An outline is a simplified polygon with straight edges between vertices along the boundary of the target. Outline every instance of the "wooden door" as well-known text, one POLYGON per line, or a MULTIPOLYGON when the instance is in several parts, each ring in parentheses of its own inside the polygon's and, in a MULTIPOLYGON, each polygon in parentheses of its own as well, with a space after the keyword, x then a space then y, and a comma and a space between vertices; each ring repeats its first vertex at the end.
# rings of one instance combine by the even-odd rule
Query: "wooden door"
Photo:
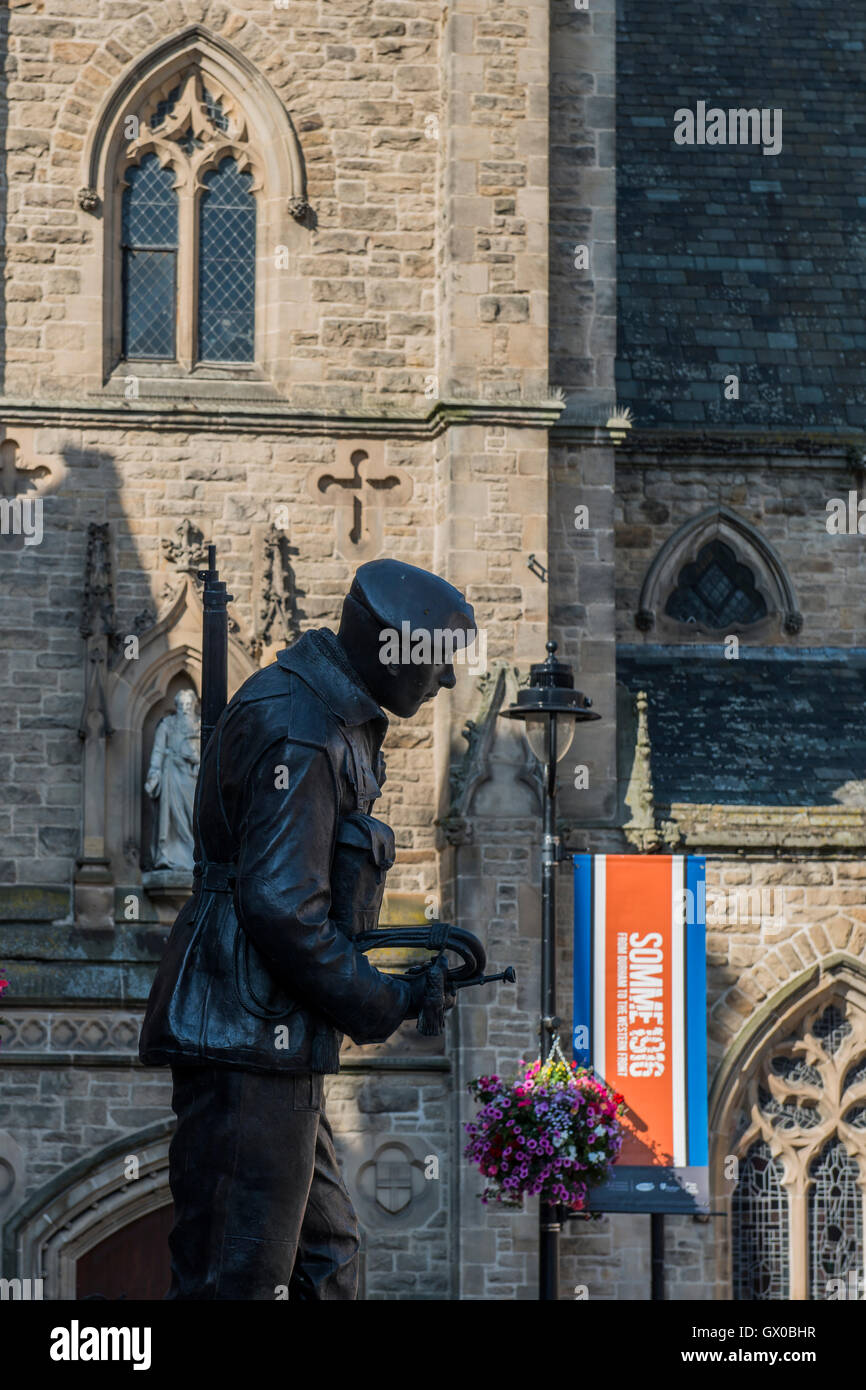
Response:
POLYGON ((168 1237, 174 1221, 173 1205, 170 1203, 139 1218, 106 1238, 77 1260, 76 1268, 76 1295, 79 1299, 99 1296, 111 1300, 133 1300, 156 1301, 164 1297, 170 1285, 170 1264, 168 1237))

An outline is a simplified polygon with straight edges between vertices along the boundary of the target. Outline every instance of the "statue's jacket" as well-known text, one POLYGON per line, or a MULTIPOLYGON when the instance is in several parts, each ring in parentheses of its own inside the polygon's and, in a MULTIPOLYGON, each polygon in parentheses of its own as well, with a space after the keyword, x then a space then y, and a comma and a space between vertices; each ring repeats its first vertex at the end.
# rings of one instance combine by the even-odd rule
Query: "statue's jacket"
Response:
POLYGON ((359 1044, 385 1041, 403 1021, 411 1003, 408 983, 377 970, 351 942, 354 934, 377 927, 386 874, 394 859, 393 831, 368 813, 385 777, 381 746, 389 721, 359 682, 333 632, 321 629, 308 632, 241 687, 224 711, 203 754, 195 800, 196 859, 193 895, 176 918, 149 997, 139 1051, 144 1064, 217 1063, 254 1070, 337 1072, 343 1034, 359 1044))

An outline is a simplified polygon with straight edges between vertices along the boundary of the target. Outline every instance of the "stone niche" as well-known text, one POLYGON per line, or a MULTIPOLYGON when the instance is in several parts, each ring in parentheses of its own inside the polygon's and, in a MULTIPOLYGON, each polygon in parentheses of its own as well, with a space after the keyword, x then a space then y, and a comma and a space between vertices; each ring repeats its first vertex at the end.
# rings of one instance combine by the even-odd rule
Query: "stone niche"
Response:
POLYGON ((169 681, 165 697, 153 704, 147 712, 141 734, 141 756, 139 775, 141 789, 139 863, 142 873, 142 881, 149 898, 156 902, 165 897, 170 900, 188 895, 190 885, 189 874, 182 869, 157 867, 156 857, 159 805, 148 793, 145 785, 158 727, 163 718, 175 712, 175 696, 182 691, 191 691, 198 705, 198 691, 190 676, 184 671, 175 674, 169 681))
MULTIPOLYGON (((153 806, 143 787, 159 719, 172 710, 175 694, 190 688, 200 700, 202 609, 194 578, 185 573, 169 597, 161 617, 132 640, 123 636, 113 643, 92 637, 88 649, 89 674, 81 727, 84 750, 84 822, 81 853, 75 880, 75 918, 77 925, 108 929, 117 923, 140 920, 170 923, 191 889, 191 876, 152 868, 153 806)), ((228 690, 231 695, 259 666, 233 636, 228 637, 228 690)))

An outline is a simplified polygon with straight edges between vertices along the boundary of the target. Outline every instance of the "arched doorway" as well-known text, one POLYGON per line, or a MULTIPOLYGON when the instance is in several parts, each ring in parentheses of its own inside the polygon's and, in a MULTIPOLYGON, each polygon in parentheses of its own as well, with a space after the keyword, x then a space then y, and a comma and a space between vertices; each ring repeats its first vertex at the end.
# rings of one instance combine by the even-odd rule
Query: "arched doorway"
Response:
POLYGON ((149 1301, 162 1299, 170 1286, 167 1237, 174 1217, 168 1180, 168 1150, 174 1126, 173 1116, 119 1140, 78 1163, 34 1193, 8 1221, 4 1235, 4 1276, 43 1279, 45 1301, 72 1300, 89 1297, 149 1301))

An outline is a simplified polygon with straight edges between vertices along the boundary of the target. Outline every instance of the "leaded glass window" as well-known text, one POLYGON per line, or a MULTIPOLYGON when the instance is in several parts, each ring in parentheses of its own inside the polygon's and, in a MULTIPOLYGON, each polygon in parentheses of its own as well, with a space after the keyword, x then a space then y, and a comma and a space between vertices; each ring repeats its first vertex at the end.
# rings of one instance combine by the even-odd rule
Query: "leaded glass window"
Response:
POLYGON ((209 75, 206 86, 198 66, 189 66, 152 91, 135 114, 134 134, 125 145, 128 164, 122 208, 122 356, 127 359, 153 358, 177 361, 184 371, 200 364, 241 364, 255 361, 256 192, 260 187, 261 164, 244 115, 234 98, 209 75))
POLYGON ((205 175, 200 211, 198 327, 199 360, 215 362, 240 362, 253 360, 256 204, 250 193, 251 175, 240 171, 234 159, 226 157, 217 169, 205 175))
POLYGON ((174 174, 170 168, 162 168, 156 154, 145 155, 139 165, 127 170, 122 213, 123 346, 126 359, 145 358, 171 359, 175 356, 176 268, 178 244, 178 199, 174 187, 174 174))
POLYGON ((151 116, 149 122, 151 129, 156 130, 161 126, 167 117, 172 115, 180 95, 180 87, 178 86, 172 89, 167 96, 158 102, 154 112, 151 116))
POLYGON ((740 1299, 839 1298, 838 1288, 858 1288, 864 1265, 864 1187, 866 1183, 866 1016, 842 999, 824 1004, 802 1019, 797 1030, 776 1043, 744 1086, 740 1106, 739 1179, 732 1198, 734 1297, 740 1299))
POLYGON ((846 1089, 862 1083, 866 1082, 866 1055, 857 1061, 849 1070, 845 1077, 844 1085, 846 1089))
POLYGON ((784 1167, 781 1161, 773 1158, 767 1144, 761 1140, 751 1147, 740 1165, 739 1181, 733 1198, 733 1219, 737 1236, 734 1246, 734 1299, 746 1301, 781 1300, 788 1298, 788 1234, 787 1201, 781 1185, 784 1167))
POLYGON ((819 1071, 813 1066, 807 1063, 803 1057, 776 1056, 772 1059, 771 1068, 773 1073, 794 1084, 803 1083, 819 1088, 821 1084, 821 1077, 819 1071))
POLYGON ((851 1034, 852 1028, 850 1023, 837 1006, 831 1005, 823 1013, 815 1025, 814 1034, 818 1038, 827 1054, 831 1056, 835 1055, 845 1038, 851 1034))
POLYGON ((858 1273, 862 1265, 863 1234, 862 1221, 862 1196, 857 1184, 859 1173, 858 1163, 838 1139, 827 1144, 810 1166, 811 1187, 809 1193, 810 1299, 826 1299, 830 1279, 845 1278, 851 1270, 858 1273))
POLYGON ((753 572, 738 561, 734 551, 722 541, 713 540, 701 548, 695 561, 685 565, 679 575, 676 587, 668 599, 665 610, 668 615, 684 623, 695 623, 714 631, 755 622, 767 615, 766 601, 757 589, 753 572))
POLYGON ((759 1097, 762 1113, 773 1118, 773 1125, 785 1129, 811 1129, 820 1125, 820 1114, 814 1102, 801 1103, 796 1100, 780 1100, 762 1087, 759 1090, 759 1097))
POLYGON ((204 87, 203 92, 203 102, 208 116, 214 127, 224 132, 228 131, 229 125, 228 119, 221 101, 204 87))

